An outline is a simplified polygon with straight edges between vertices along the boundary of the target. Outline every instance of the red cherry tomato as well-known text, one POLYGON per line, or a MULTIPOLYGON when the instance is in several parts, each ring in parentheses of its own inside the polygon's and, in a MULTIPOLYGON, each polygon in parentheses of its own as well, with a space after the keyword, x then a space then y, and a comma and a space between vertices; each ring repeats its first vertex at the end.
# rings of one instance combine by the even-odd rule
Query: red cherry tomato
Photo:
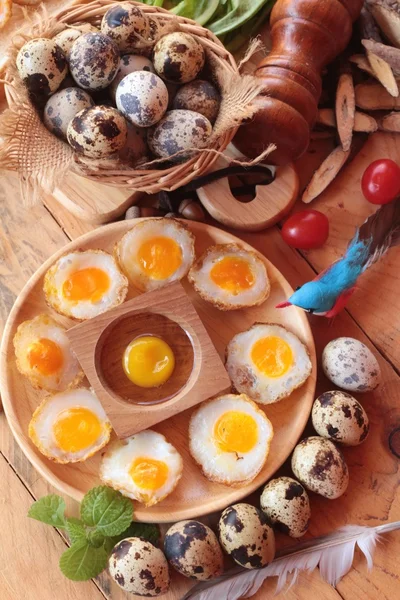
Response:
POLYGON ((290 246, 299 249, 311 249, 321 247, 327 240, 329 233, 329 222, 327 217, 321 212, 314 210, 304 210, 293 215, 285 222, 282 228, 282 236, 285 242, 290 246))
POLYGON ((387 159, 381 159, 373 162, 368 166, 363 175, 361 182, 362 191, 366 199, 371 203, 378 205, 387 204, 396 198, 400 193, 400 168, 393 160, 387 159))

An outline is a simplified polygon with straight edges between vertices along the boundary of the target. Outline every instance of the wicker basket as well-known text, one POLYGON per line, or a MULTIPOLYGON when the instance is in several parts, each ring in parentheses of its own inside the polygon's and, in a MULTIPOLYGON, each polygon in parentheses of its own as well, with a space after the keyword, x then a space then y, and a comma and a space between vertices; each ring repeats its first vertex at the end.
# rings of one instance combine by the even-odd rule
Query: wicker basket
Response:
POLYGON ((59 184, 62 176, 69 170, 99 182, 154 194, 162 190, 174 190, 208 171, 232 139, 242 119, 253 115, 251 103, 259 91, 258 86, 250 76, 241 79, 235 60, 213 33, 188 19, 176 16, 164 9, 135 2, 129 4, 139 5, 144 13, 171 30, 179 29, 194 36, 205 48, 207 60, 220 87, 222 96, 220 113, 215 124, 209 147, 193 155, 191 159, 179 164, 149 164, 135 170, 113 159, 100 160, 84 159, 73 152, 67 143, 59 140, 46 129, 29 100, 27 93, 18 76, 15 66, 15 57, 20 47, 29 39, 36 37, 52 37, 68 25, 85 21, 98 27, 104 14, 115 2, 108 0, 97 0, 86 4, 82 4, 60 11, 50 19, 43 15, 29 31, 19 36, 10 52, 10 60, 6 78, 6 94, 10 110, 0 126, 8 138, 5 149, 0 151, 0 167, 10 168, 19 171, 22 180, 33 188, 41 186, 48 190, 59 184))

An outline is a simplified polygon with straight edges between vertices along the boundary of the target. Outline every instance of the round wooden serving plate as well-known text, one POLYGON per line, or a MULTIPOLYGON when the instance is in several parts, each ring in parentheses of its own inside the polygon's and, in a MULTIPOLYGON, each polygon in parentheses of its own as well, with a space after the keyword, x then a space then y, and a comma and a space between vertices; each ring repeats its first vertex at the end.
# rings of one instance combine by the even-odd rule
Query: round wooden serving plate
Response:
MULTIPOLYGON (((147 522, 168 522, 201 516, 221 509, 244 498, 271 477, 287 458, 301 435, 309 416, 315 392, 316 364, 314 343, 307 319, 303 312, 294 308, 288 311, 275 309, 277 303, 287 298, 293 291, 283 275, 264 257, 271 284, 271 294, 264 304, 250 309, 226 312, 221 312, 199 298, 187 281, 183 283, 218 352, 223 357, 227 343, 237 333, 246 329, 255 322, 268 322, 281 323, 297 335, 307 345, 313 364, 313 373, 304 385, 283 401, 265 407, 265 412, 272 422, 275 433, 266 465, 254 481, 238 489, 209 482, 189 454, 188 445, 188 424, 192 410, 187 410, 153 428, 160 432, 176 447, 183 457, 184 467, 183 475, 175 491, 159 504, 147 509, 135 501, 135 518, 147 522)), ((30 279, 18 297, 7 321, 2 344, 0 369, 3 405, 12 431, 23 451, 34 466, 48 481, 62 492, 78 500, 91 488, 100 484, 98 474, 101 452, 84 463, 62 465, 52 462, 39 453, 28 437, 28 425, 33 412, 44 396, 44 392, 34 390, 27 379, 16 370, 13 342, 13 337, 19 324, 43 312, 51 312, 46 304, 42 288, 44 275, 51 265, 63 254, 79 249, 99 248, 111 252, 116 241, 134 225, 131 220, 108 225, 87 234, 67 245, 48 260, 30 279)), ((211 226, 195 222, 185 221, 196 237, 196 252, 199 256, 209 245, 235 242, 249 246, 230 234, 211 226)), ((73 322, 53 315, 68 327, 73 322)), ((138 292, 131 287, 127 298, 133 298, 138 292)))

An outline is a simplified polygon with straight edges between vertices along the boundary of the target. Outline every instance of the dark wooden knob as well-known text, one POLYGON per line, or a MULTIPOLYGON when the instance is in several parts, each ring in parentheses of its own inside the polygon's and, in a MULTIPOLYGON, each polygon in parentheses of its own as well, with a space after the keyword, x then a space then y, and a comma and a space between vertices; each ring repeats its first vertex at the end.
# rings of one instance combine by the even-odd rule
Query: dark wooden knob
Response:
POLYGON ((271 160, 277 164, 284 164, 297 158, 306 151, 309 143, 311 129, 315 121, 321 90, 321 73, 323 68, 345 49, 351 37, 353 21, 359 16, 364 0, 278 0, 272 11, 270 20, 272 47, 271 52, 259 65, 255 74, 263 80, 264 89, 259 99, 260 109, 254 118, 240 128, 233 142, 244 154, 250 157, 258 156, 271 142, 277 146, 277 150, 271 154, 271 160))

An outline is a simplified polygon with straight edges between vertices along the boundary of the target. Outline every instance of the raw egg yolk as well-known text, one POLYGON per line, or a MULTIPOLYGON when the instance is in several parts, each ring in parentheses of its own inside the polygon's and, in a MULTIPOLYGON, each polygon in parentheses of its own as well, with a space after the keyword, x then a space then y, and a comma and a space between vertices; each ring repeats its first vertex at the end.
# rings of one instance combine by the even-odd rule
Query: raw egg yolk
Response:
POLYGON ((214 438, 217 445, 221 451, 226 452, 246 453, 252 450, 256 444, 258 439, 258 427, 254 418, 246 413, 238 411, 228 411, 219 417, 214 426, 214 438))
POLYGON ((110 276, 104 271, 95 267, 89 267, 74 272, 64 281, 62 290, 64 297, 73 302, 85 301, 89 301, 93 303, 98 302, 110 288, 110 276))
POLYGON ((101 424, 96 414, 84 407, 73 407, 62 411, 58 416, 53 426, 53 432, 57 447, 66 452, 75 453, 90 447, 99 437, 101 433, 101 424))
POLYGON ((168 476, 168 467, 166 463, 152 458, 140 457, 134 460, 130 468, 129 473, 134 483, 140 488, 153 491, 161 488, 166 483, 168 476))
POLYGON ((27 359, 31 369, 35 369, 45 376, 49 376, 55 374, 62 368, 64 361, 62 350, 54 341, 46 338, 42 338, 30 344, 27 354, 27 359))
POLYGON ((227 256, 218 261, 211 269, 210 276, 213 282, 219 287, 229 292, 234 295, 236 295, 250 288, 254 285, 255 279, 254 274, 249 263, 245 260, 239 257, 227 256))
POLYGON ((180 246, 174 239, 162 236, 158 236, 145 241, 140 247, 138 253, 138 261, 143 272, 149 277, 156 280, 164 280, 173 275, 182 264, 182 251, 180 246))
POLYGON ((259 339, 253 346, 251 352, 251 359, 256 368, 269 378, 278 378, 285 374, 291 367, 294 359, 292 349, 286 341, 276 336, 270 336, 259 339))
POLYGON ((128 378, 136 385, 146 388, 157 387, 165 383, 171 376, 175 366, 175 358, 172 350, 168 344, 163 340, 155 336, 143 336, 133 340, 126 349, 123 356, 123 368, 128 378))

